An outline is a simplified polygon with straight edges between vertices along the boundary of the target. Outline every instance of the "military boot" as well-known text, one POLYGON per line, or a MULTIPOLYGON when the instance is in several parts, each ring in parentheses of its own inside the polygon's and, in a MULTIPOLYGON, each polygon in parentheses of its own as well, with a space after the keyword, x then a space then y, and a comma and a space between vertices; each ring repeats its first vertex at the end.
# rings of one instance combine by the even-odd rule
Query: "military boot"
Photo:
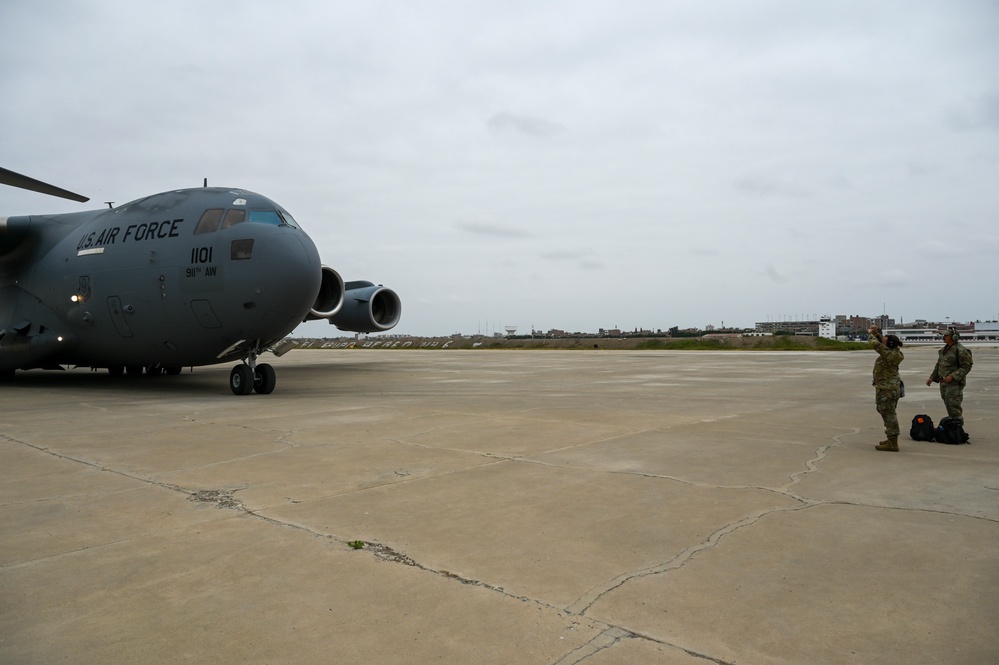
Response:
POLYGON ((891 436, 885 441, 880 443, 875 446, 876 450, 883 451, 890 451, 897 452, 899 451, 898 442, 898 436, 891 436))

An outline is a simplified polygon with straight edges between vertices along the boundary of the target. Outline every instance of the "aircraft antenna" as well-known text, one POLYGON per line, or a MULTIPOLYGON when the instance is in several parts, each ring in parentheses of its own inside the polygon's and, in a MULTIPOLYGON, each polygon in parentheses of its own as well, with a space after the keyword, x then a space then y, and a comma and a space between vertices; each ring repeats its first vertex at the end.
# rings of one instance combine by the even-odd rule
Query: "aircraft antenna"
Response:
POLYGON ((205 177, 203 183, 203 187, 207 188, 207 177, 205 177))
POLYGON ((109 208, 109 209, 113 209, 113 201, 105 201, 105 204, 107 204, 109 208))

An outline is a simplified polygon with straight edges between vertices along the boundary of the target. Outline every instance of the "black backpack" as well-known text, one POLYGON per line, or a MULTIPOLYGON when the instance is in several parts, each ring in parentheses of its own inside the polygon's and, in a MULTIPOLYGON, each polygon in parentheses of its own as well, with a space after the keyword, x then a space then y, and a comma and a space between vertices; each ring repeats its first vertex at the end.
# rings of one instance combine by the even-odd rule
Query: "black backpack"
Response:
POLYGON ((933 441, 936 433, 933 422, 929 416, 924 414, 913 416, 910 432, 910 436, 913 440, 920 441, 933 441))
POLYGON ((962 425, 948 417, 944 417, 940 422, 935 434, 936 441, 941 443, 955 445, 969 443, 969 436, 964 430, 962 425))

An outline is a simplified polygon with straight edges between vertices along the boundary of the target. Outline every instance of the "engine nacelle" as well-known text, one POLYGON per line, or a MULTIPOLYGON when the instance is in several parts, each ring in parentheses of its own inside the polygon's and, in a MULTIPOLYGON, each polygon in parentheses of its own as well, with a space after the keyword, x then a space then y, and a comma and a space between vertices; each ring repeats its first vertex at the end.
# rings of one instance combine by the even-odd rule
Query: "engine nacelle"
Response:
POLYGON ((401 301, 397 294, 390 289, 364 281, 346 283, 346 294, 343 305, 339 312, 329 318, 329 322, 341 330, 364 333, 381 332, 391 329, 399 322, 401 315, 401 301))
POLYGON ((321 286, 314 305, 305 319, 306 321, 322 319, 328 319, 339 312, 344 303, 345 286, 343 280, 335 270, 323 264, 321 286))
POLYGON ((7 274, 27 263, 33 245, 38 242, 24 239, 29 238, 28 229, 30 225, 30 217, 26 216, 18 217, 0 217, 0 275, 7 274))

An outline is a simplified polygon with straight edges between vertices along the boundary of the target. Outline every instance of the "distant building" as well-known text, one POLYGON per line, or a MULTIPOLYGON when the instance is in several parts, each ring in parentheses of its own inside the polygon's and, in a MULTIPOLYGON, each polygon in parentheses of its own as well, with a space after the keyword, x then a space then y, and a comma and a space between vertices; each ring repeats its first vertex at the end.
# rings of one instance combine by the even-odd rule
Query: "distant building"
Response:
POLYGON ((943 334, 948 327, 953 327, 957 330, 962 344, 990 343, 994 344, 999 343, 999 321, 987 321, 967 324, 943 323, 928 323, 930 324, 885 329, 885 333, 896 334, 904 344, 910 345, 943 344, 943 334))
POLYGON ((861 334, 866 334, 873 322, 871 318, 857 315, 836 315, 837 330, 838 334, 847 336, 861 334))
POLYGON ((818 336, 829 339, 836 339, 836 329, 837 325, 835 320, 828 316, 824 316, 820 318, 818 336))
POLYGON ((800 335, 809 335, 836 338, 837 334, 841 336, 847 336, 865 334, 873 323, 884 331, 895 324, 895 320, 885 315, 871 318, 854 315, 849 316, 841 315, 834 316, 824 316, 817 320, 759 322, 755 324, 755 331, 765 333, 775 333, 779 332, 800 335), (823 334, 823 326, 825 322, 827 331, 831 329, 832 335, 823 334))
POLYGON ((755 330, 759 332, 772 334, 777 333, 786 333, 802 335, 817 335, 819 331, 820 321, 781 321, 777 322, 759 322, 755 324, 755 330))

